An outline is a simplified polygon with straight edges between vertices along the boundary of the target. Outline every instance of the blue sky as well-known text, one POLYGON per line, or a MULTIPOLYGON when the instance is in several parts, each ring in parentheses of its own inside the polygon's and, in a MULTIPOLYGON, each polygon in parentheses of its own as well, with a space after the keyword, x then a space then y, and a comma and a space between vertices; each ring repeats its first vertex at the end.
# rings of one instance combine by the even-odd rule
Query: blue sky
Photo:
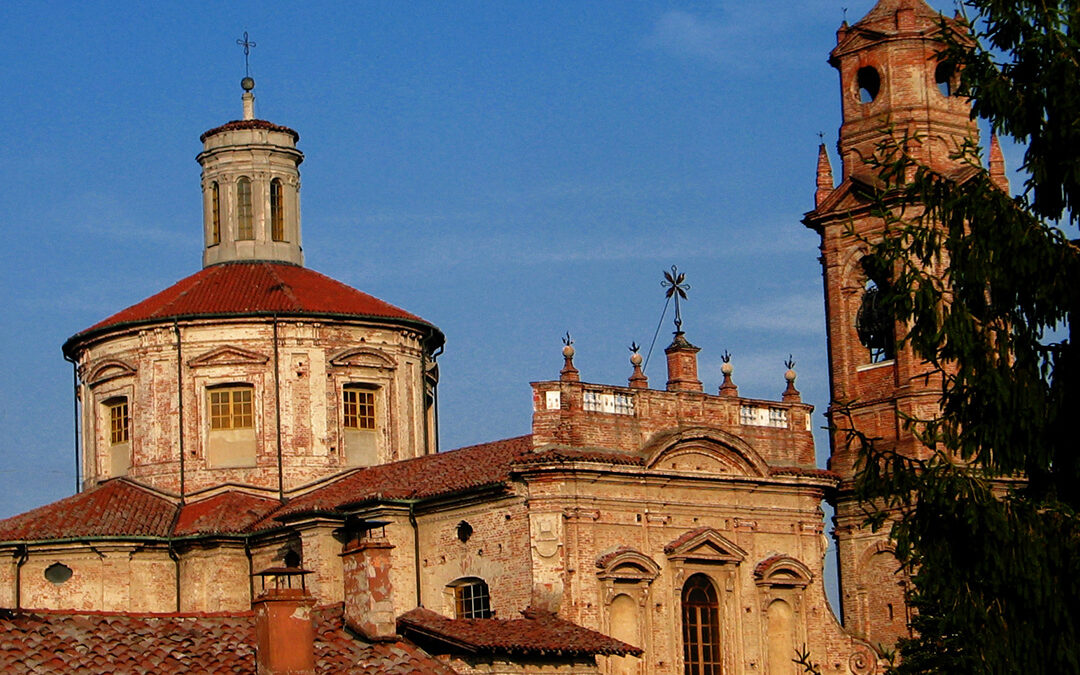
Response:
MULTIPOLYGON (((66 337, 200 269, 199 133, 239 116, 243 56, 235 41, 246 29, 257 45, 250 56, 259 116, 300 131, 304 247, 308 266, 423 316, 447 333, 439 398, 444 449, 529 432, 531 381, 557 378, 563 332, 573 333, 583 380, 625 383, 631 340, 648 346, 663 306, 662 271, 677 263, 693 288, 682 312, 688 337, 700 347, 700 373, 708 391, 717 390, 721 353, 730 351, 742 395, 776 398, 784 388, 784 358, 793 353, 804 399, 815 405, 818 425, 827 402, 823 306, 816 236, 798 222, 811 207, 819 131, 832 151, 840 119, 837 75, 825 61, 844 13, 853 21, 871 8, 872 0, 648 2, 219 3, 5 3, 0 10, 0 125, 6 133, 0 211, 6 237, 0 274, 3 320, 0 343, 0 518, 69 495, 74 490, 71 371, 59 352, 66 337)), ((668 316, 648 372, 654 386, 663 386, 662 349, 671 334, 668 316)), ((1006 148, 1010 170, 1019 164, 1014 148, 1006 148)), ((819 433, 821 463, 828 451, 819 433)))

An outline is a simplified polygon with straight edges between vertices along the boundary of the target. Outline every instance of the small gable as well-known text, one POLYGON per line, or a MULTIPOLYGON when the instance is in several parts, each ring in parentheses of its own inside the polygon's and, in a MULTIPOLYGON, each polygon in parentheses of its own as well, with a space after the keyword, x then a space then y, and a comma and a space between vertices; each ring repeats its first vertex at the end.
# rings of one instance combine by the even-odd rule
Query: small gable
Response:
POLYGON ((754 575, 755 583, 760 586, 786 587, 805 588, 811 581, 813 576, 808 567, 796 559, 785 555, 776 555, 763 560, 755 566, 754 575))
POLYGON ((388 355, 377 349, 369 347, 358 347, 345 350, 337 354, 330 359, 330 365, 337 367, 358 367, 381 368, 396 368, 396 362, 388 355))
POLYGON ((688 561, 722 563, 738 563, 744 560, 746 556, 745 551, 712 528, 700 528, 686 533, 665 546, 665 553, 670 560, 677 561, 688 561))
POLYGON ((122 361, 114 359, 107 359, 95 365, 90 369, 89 374, 85 379, 86 383, 91 387, 95 387, 105 382, 121 377, 134 375, 136 371, 134 367, 122 361))
POLYGON ((188 361, 188 365, 193 368, 211 366, 236 365, 260 365, 265 364, 269 361, 269 357, 258 353, 230 346, 226 346, 209 351, 188 361))
POLYGON ((596 564, 599 569, 597 574, 600 579, 607 579, 629 581, 653 581, 659 574, 661 567, 648 556, 635 549, 627 547, 621 547, 598 557, 596 564))

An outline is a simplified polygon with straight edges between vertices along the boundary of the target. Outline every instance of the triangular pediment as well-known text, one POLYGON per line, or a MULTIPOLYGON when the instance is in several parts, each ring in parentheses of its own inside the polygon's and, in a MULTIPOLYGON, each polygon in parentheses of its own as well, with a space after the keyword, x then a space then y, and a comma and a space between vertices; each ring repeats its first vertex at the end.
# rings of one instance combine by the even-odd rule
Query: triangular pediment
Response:
POLYGON ((665 553, 670 560, 690 560, 700 562, 731 563, 738 563, 745 559, 747 553, 733 542, 726 538, 713 528, 701 528, 686 533, 665 546, 665 553))
POLYGON ((104 382, 115 379, 119 377, 134 375, 136 371, 134 367, 127 363, 116 359, 107 359, 93 366, 85 380, 89 386, 94 387, 104 382))
POLYGON ((345 350, 333 356, 330 360, 331 366, 340 367, 396 368, 396 362, 389 356, 376 348, 368 347, 358 347, 345 350))
POLYGON ((269 362, 269 357, 258 353, 230 346, 225 346, 207 352, 188 361, 189 367, 199 367, 229 365, 261 365, 269 362))

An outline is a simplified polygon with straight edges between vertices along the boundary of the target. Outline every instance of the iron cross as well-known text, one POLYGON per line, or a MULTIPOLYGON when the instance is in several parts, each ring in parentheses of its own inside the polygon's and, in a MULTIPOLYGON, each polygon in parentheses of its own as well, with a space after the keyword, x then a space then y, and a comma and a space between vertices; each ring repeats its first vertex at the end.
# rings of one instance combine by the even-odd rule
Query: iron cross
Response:
POLYGON ((249 59, 250 49, 256 47, 256 43, 249 40, 249 35, 247 31, 244 31, 242 39, 237 39, 236 44, 243 47, 243 50, 245 58, 245 76, 250 77, 249 68, 249 59))
POLYGON ((677 331, 680 332, 682 323, 679 299, 687 299, 686 291, 691 288, 689 284, 684 283, 686 275, 678 271, 677 266, 673 265, 670 272, 664 271, 664 281, 660 282, 662 287, 667 288, 666 297, 670 300, 674 295, 675 305, 675 323, 677 331))

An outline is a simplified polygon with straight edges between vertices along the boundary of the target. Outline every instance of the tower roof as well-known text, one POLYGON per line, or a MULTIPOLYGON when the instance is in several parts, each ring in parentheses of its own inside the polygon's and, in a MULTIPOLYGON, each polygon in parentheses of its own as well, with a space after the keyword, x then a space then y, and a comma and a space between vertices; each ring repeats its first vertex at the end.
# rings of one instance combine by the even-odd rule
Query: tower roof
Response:
POLYGON ((928 5, 924 0, 881 0, 863 17, 853 26, 883 32, 892 32, 898 29, 898 12, 909 11, 914 19, 915 27, 921 28, 937 26, 941 18, 941 14, 928 5))
POLYGON ((210 266, 72 336, 64 345, 64 351, 69 354, 76 345, 95 336, 115 329, 181 319, 271 316, 288 317, 318 317, 386 321, 397 324, 411 324, 441 343, 444 337, 439 329, 422 318, 312 270, 292 264, 271 262, 235 262, 210 266))
POLYGON ((299 133, 288 127, 265 120, 257 119, 246 119, 244 120, 234 120, 227 123, 204 132, 200 137, 200 142, 204 142, 209 137, 221 132, 250 129, 256 129, 286 133, 292 136, 294 143, 299 141, 299 133))

